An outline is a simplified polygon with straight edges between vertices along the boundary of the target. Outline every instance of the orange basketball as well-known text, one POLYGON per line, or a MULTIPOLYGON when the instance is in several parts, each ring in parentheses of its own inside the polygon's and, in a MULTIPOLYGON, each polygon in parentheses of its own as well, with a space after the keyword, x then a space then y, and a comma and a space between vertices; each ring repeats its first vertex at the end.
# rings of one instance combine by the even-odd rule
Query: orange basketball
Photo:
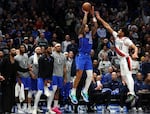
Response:
POLYGON ((82 8, 84 11, 88 11, 88 13, 91 9, 91 4, 89 2, 85 2, 84 4, 83 2, 82 8))

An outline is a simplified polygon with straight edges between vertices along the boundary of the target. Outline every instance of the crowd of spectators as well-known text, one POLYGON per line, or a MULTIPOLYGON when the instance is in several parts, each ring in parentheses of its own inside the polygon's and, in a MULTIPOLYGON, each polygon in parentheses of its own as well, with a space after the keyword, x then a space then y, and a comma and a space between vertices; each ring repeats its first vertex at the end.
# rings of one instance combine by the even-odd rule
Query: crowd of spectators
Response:
MULTIPOLYGON (((81 7, 83 2, 88 1, 86 0, 31 0, 1 0, 0 3, 0 63, 3 57, 3 56, 9 54, 9 50, 12 46, 18 49, 21 44, 25 45, 28 56, 32 56, 35 46, 45 46, 50 45, 54 46, 58 42, 62 44, 62 52, 66 54, 70 51, 74 51, 74 57, 78 51, 78 31, 81 25, 83 13, 81 7)), ((138 54, 139 58, 133 61, 133 77, 135 81, 135 88, 136 92, 146 91, 150 91, 150 52, 150 2, 147 0, 142 0, 138 1, 136 0, 129 1, 121 0, 96 0, 90 1, 88 2, 95 6, 95 10, 99 10, 101 17, 105 18, 114 29, 117 30, 122 26, 127 27, 129 32, 129 38, 135 43, 139 50, 138 54), (139 83, 142 85, 139 87, 139 83), (138 76, 141 75, 142 77, 138 76)), ((116 82, 115 76, 120 80, 119 67, 119 61, 116 55, 114 48, 114 43, 113 38, 100 23, 95 36, 93 47, 93 50, 91 50, 91 58, 93 62, 94 72, 93 79, 94 91, 98 90, 101 91, 103 87, 113 87, 110 82, 116 83, 120 84, 121 80, 116 82), (100 79, 103 82, 99 82, 100 79)), ((74 68, 72 68, 73 75, 75 73, 74 68)), ((141 107, 141 104, 137 104, 137 107, 141 107)), ((116 88, 110 88, 113 90, 117 91, 116 88)), ((113 92, 110 94, 114 94, 113 92)), ((124 83, 121 84, 124 85, 124 83)))

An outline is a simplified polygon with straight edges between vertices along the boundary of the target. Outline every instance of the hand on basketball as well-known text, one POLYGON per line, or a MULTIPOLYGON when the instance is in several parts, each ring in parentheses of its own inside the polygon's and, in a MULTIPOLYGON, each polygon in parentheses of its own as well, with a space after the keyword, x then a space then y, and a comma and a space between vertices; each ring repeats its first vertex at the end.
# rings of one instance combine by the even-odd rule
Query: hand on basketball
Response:
POLYGON ((89 12, 84 10, 83 8, 82 11, 85 12, 83 13, 87 15, 89 12))

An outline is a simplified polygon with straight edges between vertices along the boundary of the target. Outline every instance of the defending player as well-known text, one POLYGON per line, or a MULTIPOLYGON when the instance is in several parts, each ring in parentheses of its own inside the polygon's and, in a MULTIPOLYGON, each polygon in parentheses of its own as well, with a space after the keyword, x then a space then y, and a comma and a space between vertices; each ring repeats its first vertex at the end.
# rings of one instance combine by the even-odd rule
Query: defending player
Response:
POLYGON ((128 30, 127 32, 126 28, 119 28, 121 29, 117 32, 114 31, 109 24, 102 19, 99 14, 99 12, 96 12, 96 16, 97 18, 103 25, 113 36, 115 39, 115 47, 117 54, 118 58, 119 56, 120 62, 120 66, 121 74, 123 78, 126 83, 129 90, 129 91, 126 102, 129 103, 133 103, 133 102, 135 98, 134 85, 134 81, 132 77, 131 60, 129 53, 129 48, 135 49, 134 50, 134 52, 132 56, 134 58, 138 58, 137 52, 138 54, 138 49, 131 40, 127 37, 126 37, 128 34, 128 30))

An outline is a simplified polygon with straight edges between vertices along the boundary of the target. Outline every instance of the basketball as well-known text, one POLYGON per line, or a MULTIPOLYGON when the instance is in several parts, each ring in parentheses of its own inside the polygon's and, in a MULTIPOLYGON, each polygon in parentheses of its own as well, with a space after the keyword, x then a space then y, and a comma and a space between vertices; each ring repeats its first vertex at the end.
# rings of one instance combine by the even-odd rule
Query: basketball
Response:
POLYGON ((91 9, 91 4, 89 2, 85 2, 84 4, 83 2, 82 8, 84 11, 88 11, 88 13, 91 9))

